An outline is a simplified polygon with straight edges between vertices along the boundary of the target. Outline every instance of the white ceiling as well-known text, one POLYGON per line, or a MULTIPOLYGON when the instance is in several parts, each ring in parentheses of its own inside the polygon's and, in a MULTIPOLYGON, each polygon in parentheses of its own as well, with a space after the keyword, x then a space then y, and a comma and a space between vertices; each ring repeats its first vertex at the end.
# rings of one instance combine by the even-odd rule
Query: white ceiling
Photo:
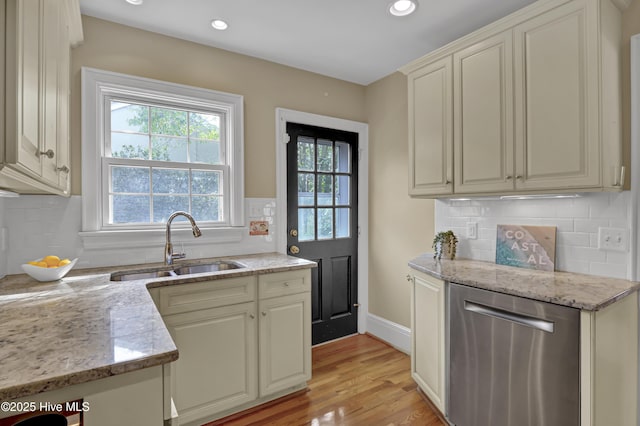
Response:
POLYGON ((419 0, 418 11, 407 17, 394 17, 387 13, 390 0, 145 0, 141 6, 132 6, 124 0, 80 0, 82 13, 103 19, 263 59, 352 82, 367 85, 393 72, 402 66, 447 43, 529 4, 535 0, 419 0), (210 20, 220 18, 230 23, 226 32, 211 29, 210 20))

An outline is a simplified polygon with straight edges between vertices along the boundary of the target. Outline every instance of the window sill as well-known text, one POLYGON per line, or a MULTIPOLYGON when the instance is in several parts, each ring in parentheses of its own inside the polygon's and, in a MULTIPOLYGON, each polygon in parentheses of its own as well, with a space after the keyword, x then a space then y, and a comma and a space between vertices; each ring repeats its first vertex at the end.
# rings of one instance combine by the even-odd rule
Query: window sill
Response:
MULTIPOLYGON (((115 248, 119 249, 134 248, 162 248, 166 240, 166 236, 165 229, 155 229, 151 230, 120 230, 98 231, 88 231, 80 232, 79 235, 83 243, 84 248, 88 250, 97 249, 110 249, 115 248)), ((193 238, 191 229, 180 228, 172 229, 171 234, 173 244, 185 242, 189 245, 202 245, 240 242, 248 232, 247 227, 228 227, 226 228, 201 228, 202 236, 198 238, 193 238)))

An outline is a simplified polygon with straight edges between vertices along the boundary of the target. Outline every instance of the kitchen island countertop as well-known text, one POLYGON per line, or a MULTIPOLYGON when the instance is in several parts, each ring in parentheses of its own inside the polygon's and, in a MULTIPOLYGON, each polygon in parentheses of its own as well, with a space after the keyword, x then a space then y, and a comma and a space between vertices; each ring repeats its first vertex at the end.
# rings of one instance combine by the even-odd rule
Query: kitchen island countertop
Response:
POLYGON ((24 274, 8 276, 0 281, 0 401, 11 400, 171 362, 178 358, 178 351, 149 293, 148 288, 315 267, 315 262, 276 253, 209 259, 189 259, 181 264, 205 263, 217 260, 231 260, 245 264, 245 268, 195 275, 120 282, 110 282, 110 274, 115 271, 136 270, 161 266, 162 264, 131 265, 74 270, 64 279, 52 282, 38 282, 24 274))
POLYGON ((590 311, 597 311, 637 291, 640 287, 640 283, 621 279, 566 272, 551 272, 511 267, 488 262, 464 259, 446 260, 435 260, 432 254, 424 254, 408 262, 410 267, 442 280, 498 292, 590 311))

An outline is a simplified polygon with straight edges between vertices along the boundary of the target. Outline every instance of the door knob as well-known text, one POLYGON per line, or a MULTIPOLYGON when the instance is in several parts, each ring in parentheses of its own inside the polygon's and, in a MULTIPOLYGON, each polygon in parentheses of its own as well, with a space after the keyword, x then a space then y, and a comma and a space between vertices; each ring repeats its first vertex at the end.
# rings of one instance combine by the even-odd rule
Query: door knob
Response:
POLYGON ((289 249, 290 253, 295 255, 296 253, 297 255, 300 251, 299 247, 295 245, 291 245, 289 249))
POLYGON ((291 229, 289 232, 290 236, 292 237, 296 237, 298 236, 298 232, 297 229, 291 229))

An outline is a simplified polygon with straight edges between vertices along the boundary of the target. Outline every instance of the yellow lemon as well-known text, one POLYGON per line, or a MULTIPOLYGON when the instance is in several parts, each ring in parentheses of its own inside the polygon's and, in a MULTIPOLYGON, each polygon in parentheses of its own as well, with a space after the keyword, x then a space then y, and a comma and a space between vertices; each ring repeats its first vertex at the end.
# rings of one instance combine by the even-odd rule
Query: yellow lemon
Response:
POLYGON ((58 256, 50 255, 49 256, 45 256, 42 260, 44 262, 49 266, 53 266, 57 267, 59 262, 60 262, 60 258, 58 256))
POLYGON ((28 263, 29 265, 38 266, 38 263, 40 262, 36 261, 29 261, 28 263))
POLYGON ((36 262, 36 263, 35 267, 36 266, 44 268, 48 268, 48 264, 46 262, 40 261, 41 262, 36 262))
POLYGON ((60 260, 60 261, 57 266, 59 266, 59 267, 67 265, 71 263, 72 262, 68 259, 64 259, 60 260))

